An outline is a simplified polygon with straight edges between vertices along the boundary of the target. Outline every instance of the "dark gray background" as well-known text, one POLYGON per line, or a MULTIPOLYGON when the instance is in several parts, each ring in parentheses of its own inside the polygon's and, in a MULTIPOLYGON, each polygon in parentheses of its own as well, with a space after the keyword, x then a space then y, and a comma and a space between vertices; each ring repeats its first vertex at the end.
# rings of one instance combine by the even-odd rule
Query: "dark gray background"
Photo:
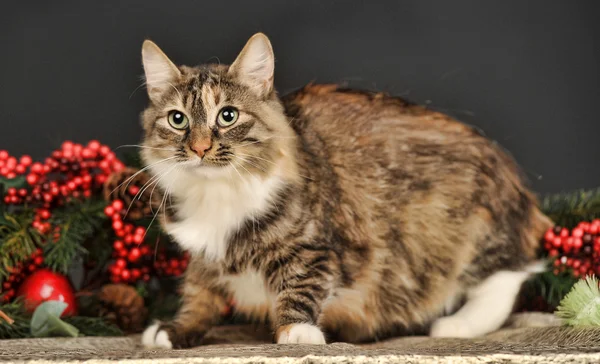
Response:
POLYGON ((155 40, 176 63, 195 64, 217 58, 229 64, 251 34, 261 30, 271 37, 276 55, 276 84, 282 94, 310 82, 349 82, 351 86, 387 91, 430 106, 476 126, 511 151, 527 173, 535 190, 544 193, 600 185, 600 119, 596 113, 600 92, 600 30, 598 1, 445 1, 183 1, 147 0, 143 1, 43 1, 2 2, 0 13, 0 148, 17 155, 27 152, 40 159, 65 139, 83 142, 96 138, 113 147, 137 142, 141 137, 138 116, 147 101, 141 82, 140 46, 145 37, 155 40))

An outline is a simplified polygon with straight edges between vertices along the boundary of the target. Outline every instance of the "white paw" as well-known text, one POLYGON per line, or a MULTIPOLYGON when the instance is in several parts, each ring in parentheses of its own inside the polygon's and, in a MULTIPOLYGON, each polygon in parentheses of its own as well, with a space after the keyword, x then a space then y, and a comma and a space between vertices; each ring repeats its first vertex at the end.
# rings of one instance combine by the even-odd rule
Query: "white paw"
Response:
POLYGON ((290 329, 282 331, 278 339, 278 344, 326 344, 325 339, 323 334, 319 328, 315 326, 310 324, 303 323, 301 324, 293 324, 290 329))
POLYGON ((468 323, 469 322, 459 317, 448 316, 450 317, 442 317, 435 321, 431 328, 430 333, 430 337, 445 337, 466 338, 470 338, 476 336, 468 323))
POLYGON ((172 349, 172 344, 170 340, 166 331, 161 330, 157 333, 160 323, 155 323, 147 328, 143 333, 142 338, 142 343, 145 347, 150 348, 161 348, 172 349))

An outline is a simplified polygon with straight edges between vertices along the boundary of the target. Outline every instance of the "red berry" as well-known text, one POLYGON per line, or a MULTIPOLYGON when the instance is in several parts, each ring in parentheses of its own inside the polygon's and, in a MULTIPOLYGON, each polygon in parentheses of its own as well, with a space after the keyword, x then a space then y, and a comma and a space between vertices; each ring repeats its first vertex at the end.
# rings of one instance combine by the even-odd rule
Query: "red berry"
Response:
POLYGON ((15 196, 17 193, 17 189, 13 187, 9 188, 8 187, 7 194, 11 196, 15 196))
POLYGON ((114 215, 115 211, 113 207, 109 205, 105 207, 104 212, 106 216, 111 217, 114 215))
POLYGON ((591 224, 593 225, 590 225, 589 232, 590 234, 595 235, 599 233, 600 229, 600 225, 595 224, 591 224))
POLYGON ((100 142, 96 140, 93 140, 88 143, 88 148, 89 148, 94 151, 97 151, 100 147, 101 146, 100 142))
POLYGON ((78 187, 77 186, 73 181, 69 181, 67 184, 67 186, 70 190, 74 190, 78 187))
POLYGON ((0 150, 0 160, 6 160, 9 156, 8 152, 5 150, 0 150))
POLYGON ((125 268, 127 264, 127 262, 123 259, 118 259, 115 263, 116 266, 121 268, 125 268))
POLYGON ((584 234, 584 230, 582 228, 578 227, 578 228, 573 229, 572 234, 573 237, 577 238, 581 238, 584 234))
POLYGON ((131 275, 133 280, 138 280, 141 276, 141 271, 139 269, 135 268, 131 270, 131 275))
POLYGON ((38 182, 39 178, 37 175, 33 174, 28 174, 26 178, 27 183, 31 185, 35 185, 38 182))
POLYGON ((23 165, 20 164, 15 167, 15 172, 20 175, 25 173, 26 169, 27 168, 23 165))
POLYGON ((124 281, 128 281, 131 277, 131 274, 129 270, 125 269, 121 272, 121 277, 124 281))
POLYGON ((104 171, 108 171, 110 167, 110 163, 108 161, 104 160, 101 160, 98 165, 100 169, 102 169, 104 171))
POLYGON ((142 245, 140 248, 141 254, 145 256, 150 254, 150 248, 146 245, 142 245))
POLYGON ((120 200, 114 200, 112 204, 113 208, 117 211, 121 211, 124 207, 124 205, 122 201, 120 200))
POLYGON ((140 190, 141 189, 137 186, 133 185, 131 186, 130 186, 128 190, 129 194, 133 196, 137 195, 140 190))
POLYGON ((20 163, 26 167, 30 166, 32 163, 32 158, 28 155, 23 155, 20 159, 20 163))
POLYGON ((128 255, 128 251, 126 249, 122 249, 117 252, 117 255, 122 258, 126 258, 128 255))
POLYGON ((555 237, 552 241, 552 245, 557 248, 559 248, 562 244, 562 239, 559 237, 555 237))
POLYGON ((101 156, 105 156, 110 153, 110 148, 108 146, 104 145, 101 145, 99 149, 99 153, 101 156))
POLYGON ((120 220, 114 220, 112 225, 114 230, 117 231, 122 230, 123 228, 123 222, 120 220))
POLYGON ((144 274, 143 276, 143 280, 146 282, 148 282, 150 279, 150 275, 148 274, 144 274))
POLYGON ((133 242, 133 237, 134 239, 133 235, 129 234, 126 234, 124 238, 124 242, 129 245, 130 244, 133 242))
POLYGON ((46 220, 50 218, 51 216, 51 214, 49 210, 45 209, 40 209, 42 210, 39 210, 38 214, 42 219, 46 220))
POLYGON ((141 256, 141 254, 140 249, 136 248, 134 248, 129 252, 128 259, 131 262, 136 262, 141 256))
POLYGON ((40 256, 38 256, 34 258, 34 263, 38 266, 42 265, 44 261, 44 257, 40 256))
POLYGON ((7 175, 9 173, 9 169, 5 167, 1 168, 0 169, 0 175, 7 175))
POLYGON ((72 150, 74 145, 75 144, 71 141, 67 141, 69 140, 63 142, 61 147, 62 147, 63 150, 72 150))
POLYGON ((88 174, 87 174, 83 176, 82 177, 83 183, 86 184, 91 184, 92 180, 92 176, 88 174))
POLYGON ((118 251, 124 249, 124 245, 123 241, 117 240, 113 243, 113 248, 118 251))
POLYGON ((581 238, 575 238, 573 241, 573 247, 576 249, 580 249, 582 247, 583 243, 581 238))
POLYGON ((9 157, 6 161, 6 167, 10 170, 14 169, 16 167, 17 163, 17 159, 14 157, 9 157))
POLYGON ((83 148, 81 152, 81 156, 86 159, 89 159, 94 158, 95 154, 92 150, 88 148, 83 148))
POLYGON ((133 242, 136 244, 141 244, 143 241, 144 240, 144 236, 142 235, 137 234, 133 236, 133 242))
POLYGON ((6 175, 6 176, 8 179, 12 179, 16 177, 16 173, 12 172, 8 172, 6 175))
POLYGON ((178 268, 179 266, 179 261, 174 258, 171 258, 169 262, 169 266, 172 268, 178 268))
POLYGON ((27 195, 27 190, 23 188, 22 188, 18 190, 18 195, 22 197, 26 197, 27 195))
POLYGON ((42 174, 44 170, 43 166, 41 163, 37 162, 35 164, 34 162, 32 166, 31 167, 31 172, 37 174, 42 174))
POLYGON ((549 256, 552 257, 558 256, 559 252, 558 254, 558 250, 554 249, 553 249, 549 251, 549 256))
POLYGON ((87 198, 91 197, 92 193, 92 191, 88 189, 84 191, 83 192, 83 196, 87 198))

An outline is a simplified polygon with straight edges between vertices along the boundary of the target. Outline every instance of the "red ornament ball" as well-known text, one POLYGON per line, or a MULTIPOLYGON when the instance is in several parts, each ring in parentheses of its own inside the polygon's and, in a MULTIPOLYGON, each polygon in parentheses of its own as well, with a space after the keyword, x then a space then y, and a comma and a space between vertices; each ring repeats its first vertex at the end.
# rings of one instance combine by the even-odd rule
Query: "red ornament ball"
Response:
POLYGON ((46 301, 50 301, 55 300, 64 302, 69 304, 62 316, 71 316, 77 314, 76 300, 73 288, 66 277, 62 275, 46 269, 42 269, 37 271, 29 276, 25 280, 17 292, 17 297, 23 297, 25 306, 28 311, 33 312, 38 305, 46 301))

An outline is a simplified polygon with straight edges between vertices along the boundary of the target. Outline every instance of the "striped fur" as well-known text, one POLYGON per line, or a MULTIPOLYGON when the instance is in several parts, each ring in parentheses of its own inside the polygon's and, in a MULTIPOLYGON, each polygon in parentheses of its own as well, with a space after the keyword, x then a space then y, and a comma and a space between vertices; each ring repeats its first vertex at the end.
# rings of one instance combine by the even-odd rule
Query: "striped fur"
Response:
MULTIPOLYGON (((143 155, 163 195, 163 227, 184 247, 194 254, 183 285, 183 305, 175 320, 151 331, 156 336, 166 331, 172 347, 187 347, 200 344, 203 334, 216 323, 227 299, 237 300, 236 311, 271 325, 277 341, 320 343, 312 328, 319 327, 327 339, 354 342, 375 340, 392 335, 426 331, 436 318, 455 310, 488 280, 500 271, 523 271, 534 259, 538 240, 552 222, 537 209, 535 197, 528 190, 516 164, 501 148, 472 129, 446 116, 388 95, 343 89, 333 85, 311 85, 280 99, 272 87, 272 77, 252 88, 243 74, 224 65, 205 65, 196 67, 179 67, 169 86, 151 95, 151 103, 142 116, 145 138, 143 155), (239 119, 232 127, 220 128, 215 121, 222 106, 234 106, 241 111, 239 119), (183 131, 173 130, 166 121, 169 110, 183 111, 190 118, 190 127, 183 131), (212 147, 201 162, 190 148, 198 138, 211 138, 212 147)), ((240 57, 253 53, 245 48, 240 57)))

